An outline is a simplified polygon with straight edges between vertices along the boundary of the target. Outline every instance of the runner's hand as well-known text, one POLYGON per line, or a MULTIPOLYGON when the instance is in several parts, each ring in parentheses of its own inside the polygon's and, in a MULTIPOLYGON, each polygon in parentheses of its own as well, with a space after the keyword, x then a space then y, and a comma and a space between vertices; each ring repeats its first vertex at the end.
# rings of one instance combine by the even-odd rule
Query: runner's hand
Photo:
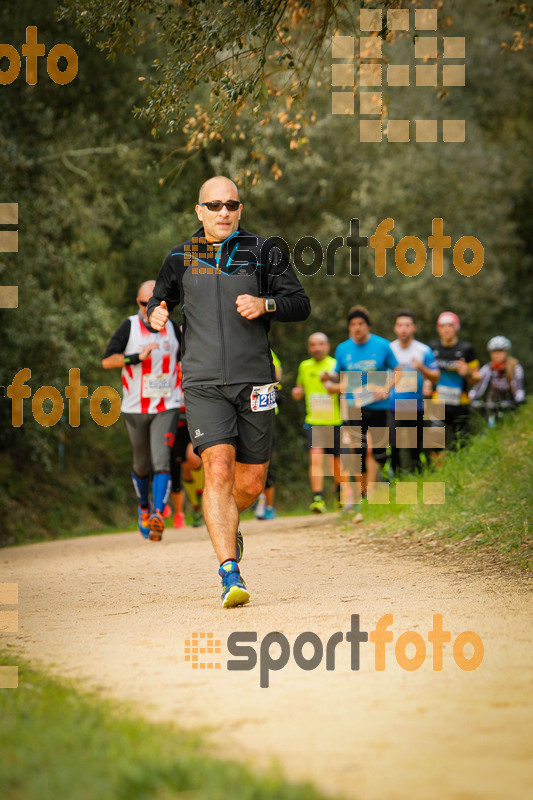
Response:
POLYGON ((139 359, 142 363, 150 354, 153 349, 158 349, 160 345, 156 342, 152 342, 145 346, 139 354, 139 359))
POLYGON ((257 297, 247 294, 237 296, 236 303, 237 310, 240 315, 249 320, 257 318, 265 313, 265 302, 264 298, 257 297))
POLYGON ((165 325, 169 318, 169 313, 167 307, 166 301, 162 301, 152 312, 150 316, 149 321, 151 327, 158 331, 162 329, 165 325))
POLYGON ((469 368, 464 358, 461 358, 461 359, 455 362, 455 365, 458 373, 463 377, 468 375, 469 373, 469 368))

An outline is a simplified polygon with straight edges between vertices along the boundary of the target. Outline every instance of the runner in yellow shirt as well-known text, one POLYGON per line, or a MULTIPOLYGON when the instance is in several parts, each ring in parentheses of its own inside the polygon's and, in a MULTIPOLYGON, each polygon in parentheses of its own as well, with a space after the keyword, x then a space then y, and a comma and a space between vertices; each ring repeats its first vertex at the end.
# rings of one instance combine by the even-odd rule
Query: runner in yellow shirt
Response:
POLYGON ((333 460, 333 470, 329 469, 328 473, 334 475, 336 506, 340 508, 340 437, 341 419, 338 394, 329 394, 320 378, 322 372, 331 372, 335 366, 335 359, 329 355, 330 347, 329 339, 324 333, 316 332, 308 338, 308 351, 311 357, 300 363, 297 376, 297 384, 292 390, 292 399, 299 400, 305 397, 306 407, 306 414, 304 426, 310 451, 310 482, 313 498, 309 508, 316 513, 324 513, 327 509, 323 497, 324 471, 323 467, 324 455, 328 455, 328 460, 333 460))

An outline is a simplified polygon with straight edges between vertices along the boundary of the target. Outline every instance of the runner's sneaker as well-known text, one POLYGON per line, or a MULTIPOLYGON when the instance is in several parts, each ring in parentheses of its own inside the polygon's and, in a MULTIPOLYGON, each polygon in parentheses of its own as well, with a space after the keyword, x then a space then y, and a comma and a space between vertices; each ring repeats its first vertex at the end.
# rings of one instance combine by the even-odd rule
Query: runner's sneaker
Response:
POLYGON ((193 519, 192 526, 195 527, 199 527, 203 525, 204 524, 204 520, 202 512, 200 508, 194 510, 192 515, 193 519))
POLYGON ((173 527, 176 529, 180 529, 184 527, 185 527, 185 518, 183 513, 177 512, 174 516, 173 523, 173 527))
POLYGON ((275 519, 277 515, 276 512, 275 508, 272 506, 268 506, 268 504, 265 508, 264 514, 262 518, 264 520, 270 520, 275 519))
POLYGON ((167 503, 165 506, 163 513, 163 516, 165 519, 170 517, 172 515, 172 511, 170 505, 167 503))
POLYGON ((143 538, 148 539, 149 537, 150 529, 149 524, 150 520, 151 508, 150 507, 144 508, 138 505, 138 523, 139 531, 143 537, 143 538))
POLYGON ((266 507, 266 497, 264 493, 261 493, 255 505, 255 510, 254 514, 256 519, 264 519, 266 507))
POLYGON ((153 541, 159 541, 162 539, 163 533, 165 527, 164 520, 162 513, 157 511, 150 515, 149 522, 149 533, 148 538, 153 541))
POLYGON ((242 559, 244 551, 244 543, 242 533, 238 527, 236 537, 236 560, 238 564, 242 559))
POLYGON ((227 608, 244 605, 249 602, 250 595, 246 588, 246 585, 240 574, 239 568, 236 561, 231 560, 226 562, 219 568, 218 573, 222 580, 222 585, 223 591, 221 596, 223 608, 227 608))
POLYGON ((321 514, 322 513, 326 513, 327 509, 325 502, 320 494, 318 494, 313 497, 313 500, 309 507, 310 512, 321 514))
POLYGON ((367 511, 368 505, 368 501, 366 496, 362 497, 360 502, 351 510, 356 512, 352 519, 353 524, 358 524, 364 520, 363 512, 367 511))
POLYGON ((385 482, 391 483, 394 479, 394 471, 390 462, 391 461, 387 461, 382 467, 378 481, 380 478, 385 482))

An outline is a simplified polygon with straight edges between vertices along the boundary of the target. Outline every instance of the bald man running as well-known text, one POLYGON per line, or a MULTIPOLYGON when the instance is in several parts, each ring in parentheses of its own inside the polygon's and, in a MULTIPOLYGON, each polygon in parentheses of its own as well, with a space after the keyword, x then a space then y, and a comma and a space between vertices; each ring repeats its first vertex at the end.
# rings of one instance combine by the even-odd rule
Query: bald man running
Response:
POLYGON ((179 409, 183 401, 183 395, 178 376, 179 331, 174 321, 156 330, 148 324, 147 306, 156 282, 151 280, 140 285, 136 299, 138 312, 124 320, 114 333, 107 347, 102 362, 104 369, 120 368, 122 372, 123 396, 121 411, 133 451, 132 479, 138 500, 138 526, 142 537, 154 541, 161 541, 164 529, 163 513, 171 487, 170 456, 176 430, 179 409), (153 470, 152 491, 152 502, 150 502, 150 474, 151 466, 153 470))
POLYGON ((327 335, 321 332, 315 332, 308 337, 308 352, 310 357, 300 363, 297 374, 296 385, 292 390, 292 398, 299 401, 305 397, 306 411, 304 427, 310 452, 310 465, 309 474, 312 493, 312 499, 309 509, 315 513, 323 513, 327 511, 323 495, 324 474, 323 463, 325 453, 333 458, 332 468, 327 473, 334 475, 335 489, 335 503, 338 510, 341 506, 340 485, 341 481, 340 462, 340 432, 342 421, 340 413, 339 394, 329 394, 323 384, 320 377, 324 371, 329 372, 333 371, 336 363, 335 359, 329 355, 330 343, 327 335))
POLYGON ((254 503, 264 486, 271 450, 273 422, 275 410, 275 378, 268 335, 271 320, 285 322, 306 319, 310 312, 310 303, 287 257, 273 241, 244 231, 240 226, 242 207, 237 186, 225 176, 216 176, 202 185, 195 211, 202 226, 190 240, 173 248, 164 260, 148 309, 150 323, 156 330, 166 324, 173 309, 180 303, 183 316, 183 383, 189 430, 194 449, 202 457, 205 479, 203 501, 204 518, 220 565, 219 574, 222 580, 222 605, 228 607, 246 604, 250 596, 239 570, 243 547, 239 526, 239 514, 254 503))

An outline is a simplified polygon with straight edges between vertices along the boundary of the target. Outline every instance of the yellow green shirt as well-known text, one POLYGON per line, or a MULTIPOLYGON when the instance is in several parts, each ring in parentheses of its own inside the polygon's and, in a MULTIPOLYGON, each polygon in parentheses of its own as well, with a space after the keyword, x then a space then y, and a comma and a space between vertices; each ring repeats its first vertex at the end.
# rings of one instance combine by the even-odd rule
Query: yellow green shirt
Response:
POLYGON ((273 362, 274 368, 276 372, 280 369, 281 369, 281 363, 279 359, 272 349, 270 350, 273 362))
POLYGON ((305 393, 306 413, 305 422, 312 425, 340 425, 342 421, 340 413, 339 394, 331 395, 325 389, 319 375, 325 371, 330 372, 334 371, 336 360, 332 356, 328 356, 319 362, 312 358, 302 361, 299 365, 296 384, 303 387, 305 393))
MULTIPOLYGON (((273 365, 277 375, 278 370, 281 370, 281 363, 279 359, 272 349, 270 351, 272 357, 273 365)), ((276 404, 275 412, 276 416, 279 412, 279 408, 276 404)), ((281 383, 279 382, 277 383, 278 389, 281 389, 281 383)))

